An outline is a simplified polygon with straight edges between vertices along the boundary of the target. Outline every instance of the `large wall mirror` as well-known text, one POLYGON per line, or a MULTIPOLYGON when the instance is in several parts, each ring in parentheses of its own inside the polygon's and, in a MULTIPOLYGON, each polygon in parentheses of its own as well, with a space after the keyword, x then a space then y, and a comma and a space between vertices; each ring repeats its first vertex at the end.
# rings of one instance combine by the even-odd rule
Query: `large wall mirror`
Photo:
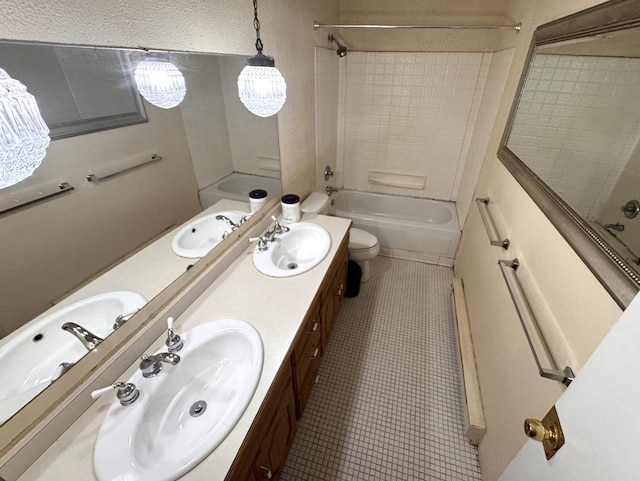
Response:
MULTIPOLYGON (((13 198, 23 192, 62 182, 72 185, 74 190, 0 213, 0 290, 3 299, 0 308, 0 382, 4 388, 0 400, 0 425, 56 379, 60 361, 75 361, 87 351, 73 335, 60 330, 38 332, 22 343, 14 344, 17 335, 45 317, 65 310, 86 286, 96 286, 91 292, 95 296, 118 290, 137 292, 142 297, 120 301, 132 313, 153 298, 200 259, 176 256, 166 241, 159 257, 147 249, 204 210, 198 193, 231 178, 237 179, 213 190, 223 199, 243 199, 249 212, 247 191, 267 185, 271 197, 280 191, 277 117, 259 118, 247 111, 238 98, 236 81, 247 59, 241 56, 169 52, 166 57, 185 75, 186 94, 179 106, 168 109, 156 107, 138 95, 132 73, 146 52, 134 50, 8 42, 0 42, 0 67, 26 86, 40 104, 44 119, 51 124, 52 140, 41 166, 28 179, 0 191, 0 205, 10 205, 13 198), (123 272, 121 284, 99 284, 103 278, 143 252, 151 254, 136 263, 136 272, 123 272), (44 363, 42 349, 49 353, 63 348, 60 338, 75 344, 73 357, 44 363), (100 181, 88 181, 87 176, 102 169, 112 171, 114 167, 124 171, 100 181), (170 268, 165 263, 166 256, 173 256, 170 268), (37 367, 25 365, 35 359, 37 367), (154 155, 161 159, 146 163, 154 155)), ((90 322, 92 310, 67 313, 61 319, 81 325, 90 322)), ((116 320, 109 300, 98 307, 99 312, 116 320)), ((93 333, 103 338, 115 332, 110 322, 104 329, 93 333)), ((127 322, 137 323, 135 315, 127 322)))
POLYGON ((640 141, 640 4, 634 0, 616 0, 542 26, 536 30, 509 121, 498 156, 590 268, 621 307, 626 307, 640 287, 640 141))

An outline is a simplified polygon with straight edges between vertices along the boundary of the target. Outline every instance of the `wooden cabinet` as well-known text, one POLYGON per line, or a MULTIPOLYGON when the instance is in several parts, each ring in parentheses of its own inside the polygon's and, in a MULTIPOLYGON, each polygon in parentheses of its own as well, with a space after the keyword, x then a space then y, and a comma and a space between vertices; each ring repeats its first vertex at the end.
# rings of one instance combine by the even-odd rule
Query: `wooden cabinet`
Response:
POLYGON ((225 481, 247 481, 278 480, 280 476, 290 448, 294 438, 297 424, 296 411, 296 397, 294 392, 291 365, 287 362, 281 368, 265 399, 239 452, 227 476, 225 481))
POLYGON ((292 364, 294 367, 294 384, 296 391, 296 401, 298 418, 302 417, 301 416, 312 388, 315 383, 319 368, 322 350, 322 326, 320 314, 321 306, 321 299, 318 294, 304 321, 303 326, 293 351, 292 360, 292 364))
POLYGON ((276 377, 227 476, 225 481, 241 481, 278 480, 280 476, 295 434, 297 421, 302 415, 305 406, 317 378, 322 353, 335 318, 340 308, 344 294, 346 280, 348 236, 345 238, 338 249, 333 262, 304 319, 289 352, 276 377))
POLYGON ((346 274, 348 254, 348 237, 345 237, 337 252, 333 262, 317 295, 312 306, 308 312, 298 337, 292 358, 292 363, 294 367, 294 385, 296 389, 298 419, 302 416, 304 409, 313 387, 317 381, 321 358, 336 316, 342 304, 346 282, 346 274))
MULTIPOLYGON (((322 291, 322 302, 320 315, 323 329, 323 347, 325 347, 333 327, 333 324, 342 304, 346 284, 348 257, 348 252, 345 244, 345 248, 339 252, 323 286, 322 291)), ((348 246, 348 239, 346 239, 347 244, 348 246)))
POLYGON ((290 448, 294 438, 296 427, 296 409, 295 396, 291 377, 289 376, 285 384, 281 395, 272 412, 272 416, 267 425, 264 436, 259 441, 258 450, 253 462, 253 472, 255 479, 260 480, 268 479, 273 480, 279 479, 290 448))

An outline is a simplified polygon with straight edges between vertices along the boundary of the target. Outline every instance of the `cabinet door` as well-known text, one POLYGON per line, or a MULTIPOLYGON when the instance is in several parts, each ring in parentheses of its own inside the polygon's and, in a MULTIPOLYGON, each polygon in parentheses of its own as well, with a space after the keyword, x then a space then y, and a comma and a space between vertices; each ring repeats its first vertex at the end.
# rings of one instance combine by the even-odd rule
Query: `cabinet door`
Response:
POLYGON ((344 292, 346 284, 346 279, 348 256, 347 251, 340 255, 340 259, 335 266, 332 274, 328 277, 329 281, 323 288, 323 297, 321 310, 321 314, 323 329, 323 345, 325 346, 333 326, 333 323, 340 309, 344 296, 344 292))
POLYGON ((304 330, 296 343, 293 356, 294 374, 294 378, 297 397, 297 413, 298 419, 300 419, 314 383, 318 372, 322 348, 322 328, 320 320, 320 299, 318 298, 314 303, 303 325, 304 330))
POLYGON ((295 434, 296 424, 295 396, 291 377, 284 389, 274 414, 264 437, 260 442, 257 454, 253 463, 253 468, 256 478, 260 480, 266 479, 273 480, 278 480, 280 476, 295 434))

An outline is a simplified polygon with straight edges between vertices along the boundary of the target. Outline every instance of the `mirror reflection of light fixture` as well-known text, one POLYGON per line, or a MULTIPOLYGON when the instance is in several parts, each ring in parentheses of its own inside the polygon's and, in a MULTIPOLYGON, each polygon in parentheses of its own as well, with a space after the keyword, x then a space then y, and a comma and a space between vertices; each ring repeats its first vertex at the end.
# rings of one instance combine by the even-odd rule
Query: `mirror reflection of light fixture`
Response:
POLYGON ((6 71, 0 68, 0 189, 6 188, 19 182, 32 175, 36 168, 41 164, 50 141, 49 130, 40 113, 34 96, 28 92, 25 86, 17 80, 10 77, 6 71))
POLYGON ((169 61, 167 57, 159 54, 147 54, 138 64, 135 69, 134 74, 135 81, 139 92, 148 102, 160 108, 169 109, 178 106, 182 101, 186 93, 186 83, 183 75, 177 67, 169 61))
POLYGON ((260 26, 257 11, 257 0, 254 0, 254 27, 256 31, 256 47, 257 53, 254 57, 247 59, 247 64, 241 72, 238 78, 238 93, 240 99, 247 109, 254 114, 261 117, 268 117, 277 113, 285 103, 286 97, 286 81, 275 66, 274 58, 262 55, 263 44, 260 38, 260 26))

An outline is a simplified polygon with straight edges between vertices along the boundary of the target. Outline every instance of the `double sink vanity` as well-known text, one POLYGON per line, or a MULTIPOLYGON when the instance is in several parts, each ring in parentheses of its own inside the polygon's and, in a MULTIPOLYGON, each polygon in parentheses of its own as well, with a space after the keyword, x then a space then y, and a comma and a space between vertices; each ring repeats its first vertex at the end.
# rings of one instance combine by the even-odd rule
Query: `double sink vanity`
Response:
MULTIPOLYGON (((296 430, 296 426, 317 378, 322 353, 343 298, 346 279, 349 220, 306 213, 298 224, 281 225, 268 219, 279 212, 274 208, 262 222, 236 236, 238 246, 226 255, 235 257, 227 268, 217 271, 215 281, 200 287, 202 294, 177 315, 171 326, 182 347, 178 350, 170 349, 166 332, 144 351, 149 357, 144 372, 139 359, 117 378, 120 389, 101 390, 102 395, 20 476, 20 481, 81 479, 102 481, 120 479, 167 481, 176 479, 195 480, 241 480, 278 479, 296 430), (126 400, 121 405, 115 394, 126 400), (127 384, 127 393, 118 392, 127 384), (154 362, 160 367, 154 372, 154 362)), ((203 220, 213 208, 239 226, 235 213, 243 214, 242 202, 224 201, 224 205, 217 205, 158 241, 166 249, 182 233, 195 249, 207 235, 197 239, 192 235, 210 225, 203 220)), ((184 270, 192 261, 173 255, 184 270)), ((223 234, 210 231, 209 237, 223 234)))

